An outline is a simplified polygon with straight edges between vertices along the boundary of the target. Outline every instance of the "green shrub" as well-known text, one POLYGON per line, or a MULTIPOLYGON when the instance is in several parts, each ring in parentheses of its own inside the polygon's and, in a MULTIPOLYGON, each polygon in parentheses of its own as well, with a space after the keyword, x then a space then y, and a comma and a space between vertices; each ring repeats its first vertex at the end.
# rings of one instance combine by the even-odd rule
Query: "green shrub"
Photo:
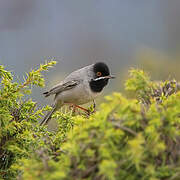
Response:
POLYGON ((29 72, 24 78, 24 82, 22 83, 13 82, 13 74, 5 70, 3 66, 0 66, 1 89, 0 92, 0 177, 4 179, 11 179, 15 178, 18 174, 18 170, 13 170, 11 167, 15 165, 18 165, 18 161, 23 158, 29 158, 30 154, 33 153, 34 149, 40 146, 45 146, 44 138, 43 140, 42 137, 47 134, 50 137, 50 133, 44 127, 40 127, 38 123, 38 119, 42 117, 44 111, 51 109, 48 106, 38 110, 37 104, 30 99, 27 99, 27 95, 31 93, 30 86, 35 85, 42 87, 44 84, 44 79, 42 78, 41 71, 45 71, 50 67, 55 64, 55 60, 40 66, 37 70, 29 72))
MULTIPOLYGON (((180 176, 180 98, 179 85, 175 80, 163 82, 152 82, 147 74, 142 71, 132 69, 130 72, 130 77, 126 82, 126 89, 132 93, 134 98, 127 98, 117 92, 105 97, 106 101, 100 105, 100 109, 89 117, 82 115, 73 115, 70 111, 66 113, 58 112, 53 115, 53 118, 57 119, 58 125, 57 131, 53 132, 48 132, 46 127, 40 127, 37 123, 44 111, 50 110, 50 106, 39 110, 31 100, 23 101, 23 93, 27 93, 26 87, 29 83, 36 84, 41 86, 43 81, 39 70, 33 72, 38 72, 36 78, 25 81, 24 85, 19 85, 16 83, 12 83, 12 77, 10 73, 6 71, 1 67, 0 72, 2 79, 0 118, 0 164, 1 168, 0 173, 1 178, 6 179, 25 179, 42 180, 47 179, 51 180, 68 179, 100 179, 137 180, 141 179, 146 180, 162 180, 166 179, 173 180, 178 180, 180 176)), ((55 63, 51 62, 50 64, 46 64, 46 68, 55 63)))

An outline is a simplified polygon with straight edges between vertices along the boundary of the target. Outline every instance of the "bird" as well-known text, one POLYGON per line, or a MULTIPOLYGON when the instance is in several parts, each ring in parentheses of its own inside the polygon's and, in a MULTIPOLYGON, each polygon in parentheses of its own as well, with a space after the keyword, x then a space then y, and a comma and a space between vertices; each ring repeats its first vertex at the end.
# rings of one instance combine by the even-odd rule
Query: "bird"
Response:
POLYGON ((58 84, 51 88, 50 90, 43 93, 45 97, 47 97, 51 95, 55 95, 54 100, 54 102, 52 106, 52 110, 47 113, 47 114, 41 122, 40 125, 46 125, 51 118, 52 114, 57 110, 61 108, 63 105, 68 104, 74 105, 74 106, 83 110, 87 111, 86 109, 78 105, 82 105, 92 101, 94 102, 95 98, 99 96, 102 92, 105 86, 108 84, 109 80, 115 78, 115 76, 111 75, 110 72, 109 68, 107 64, 103 62, 96 62, 96 63, 89 65, 72 72, 63 80, 58 84))

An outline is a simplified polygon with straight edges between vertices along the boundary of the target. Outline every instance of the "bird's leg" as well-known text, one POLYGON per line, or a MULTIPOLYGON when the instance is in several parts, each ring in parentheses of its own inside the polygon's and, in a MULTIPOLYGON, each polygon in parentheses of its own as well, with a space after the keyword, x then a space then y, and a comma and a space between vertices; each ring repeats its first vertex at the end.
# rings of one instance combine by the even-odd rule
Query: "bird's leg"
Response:
POLYGON ((88 113, 89 113, 89 110, 80 106, 79 106, 75 104, 74 105, 75 107, 80 109, 88 113))
POLYGON ((79 106, 75 104, 69 103, 65 103, 70 105, 70 107, 73 107, 73 112, 75 112, 76 108, 78 108, 84 111, 89 114, 89 110, 80 106, 79 106))

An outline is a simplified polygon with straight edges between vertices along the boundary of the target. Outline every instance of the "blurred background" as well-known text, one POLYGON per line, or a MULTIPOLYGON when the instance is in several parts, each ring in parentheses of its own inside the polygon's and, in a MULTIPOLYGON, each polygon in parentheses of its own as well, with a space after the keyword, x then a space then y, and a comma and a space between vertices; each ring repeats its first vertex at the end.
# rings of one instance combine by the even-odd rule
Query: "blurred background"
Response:
POLYGON ((23 75, 39 64, 44 62, 44 60, 53 57, 58 61, 57 65, 47 73, 45 73, 46 86, 44 89, 36 88, 33 91, 33 100, 38 101, 43 104, 50 103, 51 99, 45 99, 41 93, 57 83, 72 71, 89 64, 99 61, 104 61, 110 66, 112 74, 115 74, 118 78, 111 82, 104 93, 104 95, 111 91, 118 91, 123 87, 123 83, 126 78, 129 67, 136 67, 144 69, 151 75, 152 79, 158 80, 172 78, 180 79, 180 70, 179 72, 180 62, 179 58, 180 42, 180 0, 151 0, 147 1, 141 0, 67 0, 31 0, 27 1, 23 0, 0 0, 0 63, 3 64, 10 70, 21 80, 23 75))

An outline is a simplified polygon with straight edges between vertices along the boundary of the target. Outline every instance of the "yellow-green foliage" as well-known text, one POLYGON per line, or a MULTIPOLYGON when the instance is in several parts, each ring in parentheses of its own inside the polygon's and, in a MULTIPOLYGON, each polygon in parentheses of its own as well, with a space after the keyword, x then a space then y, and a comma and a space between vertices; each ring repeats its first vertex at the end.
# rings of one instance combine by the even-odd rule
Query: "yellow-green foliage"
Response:
POLYGON ((11 75, 2 68, 1 76, 3 79, 1 92, 0 125, 0 168, 0 177, 6 179, 38 180, 81 179, 85 179, 136 180, 159 180, 163 179, 178 180, 180 176, 180 100, 179 84, 174 80, 170 81, 157 83, 150 81, 150 77, 140 70, 130 70, 130 77, 126 83, 126 89, 134 94, 132 99, 128 98, 117 92, 105 97, 105 102, 102 103, 98 111, 89 117, 82 115, 72 116, 71 112, 66 113, 58 112, 54 115, 54 119, 57 119, 58 127, 56 132, 48 132, 46 128, 38 125, 37 121, 46 110, 51 109, 48 107, 41 110, 35 108, 35 103, 30 100, 24 102, 22 99, 22 92, 19 88, 24 86, 11 83, 11 75), (9 82, 5 84, 4 79, 9 82))

